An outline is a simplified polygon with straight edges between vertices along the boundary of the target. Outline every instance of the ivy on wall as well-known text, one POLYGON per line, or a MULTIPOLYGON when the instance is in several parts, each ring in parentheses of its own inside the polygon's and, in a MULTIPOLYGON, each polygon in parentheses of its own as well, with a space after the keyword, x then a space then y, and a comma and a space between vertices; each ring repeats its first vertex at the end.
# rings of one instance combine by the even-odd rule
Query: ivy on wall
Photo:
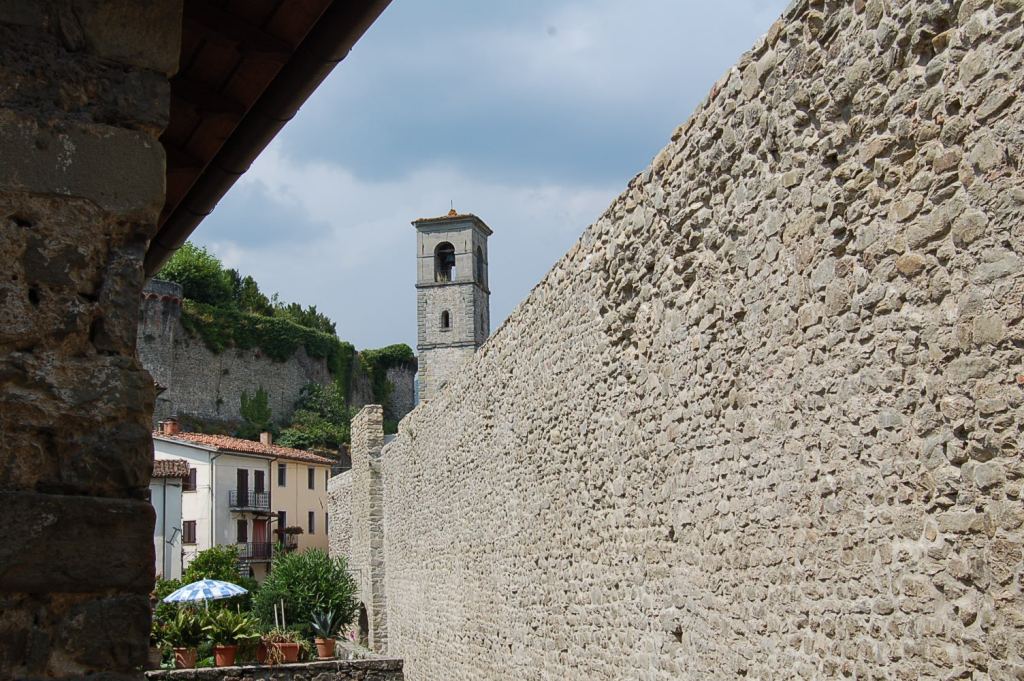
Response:
MULTIPOLYGON (((410 346, 398 344, 359 353, 360 365, 355 367, 356 350, 353 346, 337 337, 335 324, 315 307, 281 302, 276 294, 267 298, 251 275, 243 277, 236 270, 224 268, 222 262, 204 248, 187 242, 171 258, 157 277, 179 283, 183 289, 181 324, 189 335, 200 339, 211 352, 218 354, 229 348, 256 349, 274 361, 283 362, 291 359, 301 347, 310 358, 323 359, 334 380, 329 386, 308 385, 296 405, 293 423, 280 436, 294 447, 334 449, 349 438, 350 402, 354 369, 364 370, 370 379, 374 402, 386 404, 395 387, 386 378, 389 369, 414 363, 415 357, 410 346)), ((262 430, 274 428, 268 412, 256 419, 245 417, 238 425, 235 434, 253 438, 262 430)), ((193 429, 203 432, 220 432, 233 429, 221 423, 200 423, 193 429)), ((265 408, 268 395, 262 389, 252 398, 243 394, 243 405, 257 399, 265 408)), ((385 423, 393 433, 397 423, 385 423)))
POLYGON ((387 371, 391 368, 408 365, 414 361, 415 357, 411 348, 404 344, 395 344, 381 348, 372 350, 365 350, 359 353, 361 363, 370 378, 375 402, 382 405, 386 403, 394 386, 387 379, 387 371))
POLYGON ((301 346, 309 357, 325 359, 329 371, 344 388, 347 393, 350 388, 352 366, 355 350, 351 344, 340 340, 334 335, 303 326, 282 317, 270 317, 209 305, 185 298, 182 305, 181 324, 190 335, 201 338, 206 346, 217 355, 229 347, 241 349, 257 349, 275 361, 287 361, 301 346))

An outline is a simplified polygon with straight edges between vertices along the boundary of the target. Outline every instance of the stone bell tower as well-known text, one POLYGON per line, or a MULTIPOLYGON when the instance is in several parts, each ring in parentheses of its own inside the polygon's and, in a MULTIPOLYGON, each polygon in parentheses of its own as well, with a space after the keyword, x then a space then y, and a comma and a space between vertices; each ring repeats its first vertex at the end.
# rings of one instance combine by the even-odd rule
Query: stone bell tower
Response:
POLYGON ((480 218, 471 214, 459 214, 453 209, 446 216, 416 220, 412 223, 417 231, 417 293, 419 384, 420 400, 428 401, 445 385, 450 374, 479 348, 489 335, 488 238, 493 232, 480 218))

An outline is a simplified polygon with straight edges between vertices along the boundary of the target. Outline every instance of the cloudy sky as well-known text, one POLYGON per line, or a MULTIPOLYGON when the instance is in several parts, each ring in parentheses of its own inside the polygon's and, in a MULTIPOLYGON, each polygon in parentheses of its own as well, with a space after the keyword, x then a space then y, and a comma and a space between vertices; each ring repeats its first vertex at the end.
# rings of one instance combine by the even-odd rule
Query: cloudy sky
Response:
POLYGON ((231 266, 254 276, 267 293, 278 292, 284 300, 312 304, 336 321, 339 335, 362 349, 404 341, 415 348, 415 233, 410 220, 447 213, 451 201, 459 211, 478 214, 495 230, 490 245, 491 320, 495 329, 635 174, 641 171, 705 96, 711 86, 770 25, 788 3, 783 0, 396 0, 192 237, 231 266))

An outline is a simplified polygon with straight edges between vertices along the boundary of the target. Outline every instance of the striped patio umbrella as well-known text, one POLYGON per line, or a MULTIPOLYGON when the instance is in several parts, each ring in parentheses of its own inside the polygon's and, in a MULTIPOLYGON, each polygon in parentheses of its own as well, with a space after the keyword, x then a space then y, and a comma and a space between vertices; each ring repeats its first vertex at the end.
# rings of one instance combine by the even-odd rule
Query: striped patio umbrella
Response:
POLYGON ((179 602, 193 602, 223 599, 248 593, 246 589, 234 584, 220 580, 204 579, 184 586, 176 590, 163 599, 164 603, 179 602))

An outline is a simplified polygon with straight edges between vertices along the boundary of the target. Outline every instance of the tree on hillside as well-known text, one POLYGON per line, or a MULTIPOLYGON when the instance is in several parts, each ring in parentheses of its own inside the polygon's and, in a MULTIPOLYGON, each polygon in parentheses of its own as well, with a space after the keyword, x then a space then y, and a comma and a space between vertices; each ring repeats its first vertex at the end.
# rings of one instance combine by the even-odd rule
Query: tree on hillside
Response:
POLYGON ((282 445, 302 449, 325 449, 336 450, 341 444, 349 441, 351 412, 346 403, 342 386, 336 381, 326 386, 314 382, 304 387, 296 404, 291 425, 281 432, 278 443, 282 445))
POLYGON ((233 297, 235 305, 240 311, 265 316, 274 316, 275 311, 270 299, 260 291, 258 284, 253 277, 248 275, 243 277, 234 269, 229 269, 227 272, 232 283, 233 297))
POLYGON ((257 441, 262 432, 274 432, 275 428, 272 419, 272 413, 269 404, 269 395, 261 385, 251 398, 247 391, 243 391, 241 398, 240 411, 242 422, 238 430, 238 437, 257 441))
POLYGON ((198 247, 187 241, 168 261, 157 275, 157 278, 175 282, 182 286, 184 297, 206 304, 218 306, 231 305, 233 296, 231 278, 223 268, 221 261, 202 247, 198 247))

